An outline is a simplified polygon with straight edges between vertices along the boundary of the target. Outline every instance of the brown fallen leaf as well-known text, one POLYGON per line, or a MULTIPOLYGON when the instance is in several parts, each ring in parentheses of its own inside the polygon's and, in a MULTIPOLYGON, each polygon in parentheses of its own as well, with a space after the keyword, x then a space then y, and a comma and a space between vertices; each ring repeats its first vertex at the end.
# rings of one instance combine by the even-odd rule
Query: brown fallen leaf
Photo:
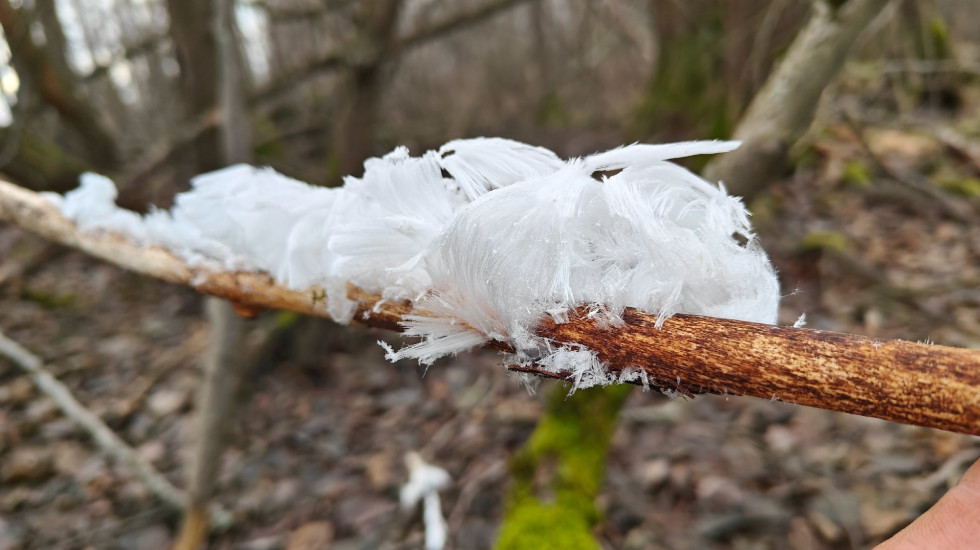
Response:
POLYGON ((324 550, 330 548, 333 538, 333 529, 330 523, 322 521, 317 521, 304 524, 292 532, 289 536, 286 543, 285 550, 324 550))

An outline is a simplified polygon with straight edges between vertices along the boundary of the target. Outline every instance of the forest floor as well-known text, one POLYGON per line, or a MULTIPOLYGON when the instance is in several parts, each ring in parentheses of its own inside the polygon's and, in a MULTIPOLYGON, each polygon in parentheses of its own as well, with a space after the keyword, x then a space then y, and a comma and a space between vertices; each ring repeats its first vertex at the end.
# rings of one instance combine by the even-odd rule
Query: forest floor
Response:
MULTIPOLYGON (((406 479, 403 457, 412 450, 451 473, 454 484, 442 495, 453 549, 488 549, 501 519, 508 482, 508 456, 526 440, 542 410, 543 395, 558 383, 544 382, 533 397, 501 365, 501 357, 487 352, 465 354, 424 371, 410 363, 387 364, 376 340, 398 341, 398 335, 267 313, 251 326, 278 333, 253 376, 243 411, 228 429, 231 442, 220 471, 218 501, 237 515, 236 526, 212 538, 211 548, 253 550, 420 548, 422 532, 419 516, 401 517, 397 492, 406 479)), ((934 502, 980 454, 980 439, 774 402, 733 396, 670 400, 637 390, 630 398, 615 435, 600 505, 604 518, 596 533, 604 547, 638 549, 778 549, 867 548, 897 531, 934 502)), ((785 293, 780 322, 790 325, 804 311, 811 327, 980 349, 980 121, 939 114, 886 124, 867 118, 835 117, 801 149, 796 173, 752 205, 762 242, 779 268, 785 293)), ((5 226, 0 229, 0 330, 39 355, 76 396, 175 484, 182 485, 207 327, 202 318, 202 298, 187 290, 141 278, 5 226)), ((100 453, 84 432, 41 395, 13 364, 0 360, 0 550, 97 548, 127 550, 158 550, 171 543, 180 518, 157 501, 135 477, 100 453)), ((861 99, 843 96, 840 103, 862 111, 861 99)))

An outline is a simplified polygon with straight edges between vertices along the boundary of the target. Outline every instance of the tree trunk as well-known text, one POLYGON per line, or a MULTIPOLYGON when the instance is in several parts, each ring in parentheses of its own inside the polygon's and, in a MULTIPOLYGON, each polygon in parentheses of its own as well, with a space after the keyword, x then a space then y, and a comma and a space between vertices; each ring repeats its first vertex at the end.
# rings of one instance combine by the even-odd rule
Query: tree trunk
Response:
MULTIPOLYGON (((242 93, 241 73, 235 40, 233 4, 232 0, 170 0, 171 30, 177 45, 185 101, 193 118, 219 104, 222 114, 219 128, 202 133, 195 142, 194 172, 206 172, 222 165, 251 161, 251 132, 242 93)), ((209 502, 215 490, 221 456, 225 446, 228 426, 239 409, 241 389, 253 363, 243 350, 244 322, 229 302, 219 298, 208 298, 207 315, 211 328, 209 347, 204 363, 205 376, 197 402, 197 427, 190 469, 188 493, 189 503, 174 550, 195 550, 203 544, 210 529, 207 511, 209 502)))
POLYGON ((771 184, 773 180, 787 169, 787 154, 790 148, 805 132, 812 122, 820 96, 842 67, 848 52, 860 33, 890 0, 850 0, 837 7, 826 1, 815 2, 812 17, 792 44, 784 59, 755 97, 734 133, 734 138, 744 143, 734 152, 719 156, 706 167, 705 175, 709 180, 722 180, 731 193, 750 200, 771 184))
POLYGON ((46 104, 54 108, 81 139, 87 158, 99 168, 107 170, 113 168, 118 160, 114 137, 106 128, 97 111, 90 105, 80 100, 70 78, 59 69, 47 53, 35 43, 28 26, 22 19, 20 11, 13 8, 9 0, 0 0, 0 20, 11 54, 11 61, 21 79, 28 82, 46 104))
POLYGON ((352 43, 346 57, 355 60, 348 92, 347 106, 335 131, 331 155, 335 160, 331 180, 338 183, 343 175, 361 175, 364 161, 374 154, 375 145, 374 140, 382 95, 383 77, 383 66, 392 42, 401 0, 381 0, 362 4, 357 20, 360 38, 352 43))
MULTIPOLYGON (((214 21, 214 6, 211 0, 167 0, 167 7, 170 18, 170 33, 175 46, 180 72, 180 81, 183 101, 189 120, 202 115, 216 105, 218 98, 216 75, 218 64, 217 45, 212 25, 214 21)), ((216 128, 204 132, 196 138, 190 150, 189 171, 183 175, 188 177, 222 167, 219 135, 216 128)))

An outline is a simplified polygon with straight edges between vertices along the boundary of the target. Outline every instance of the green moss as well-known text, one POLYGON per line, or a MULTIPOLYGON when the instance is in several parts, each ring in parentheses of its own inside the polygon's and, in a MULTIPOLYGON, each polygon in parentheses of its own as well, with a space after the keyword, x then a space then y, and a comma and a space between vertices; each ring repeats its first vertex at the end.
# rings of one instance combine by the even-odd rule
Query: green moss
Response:
POLYGON ((927 28, 927 32, 933 56, 937 58, 947 58, 952 56, 952 50, 948 27, 945 21, 940 16, 935 16, 928 21, 927 28))
POLYGON ((535 112, 535 119, 537 123, 546 126, 558 126, 567 125, 571 120, 571 114, 557 92, 553 91, 549 91, 542 96, 538 102, 535 112))
POLYGON ((867 163, 860 159, 853 159, 845 162, 842 173, 842 181, 847 184, 861 188, 865 188, 871 186, 871 174, 867 163))
POLYGON ((76 303, 76 296, 73 294, 60 294, 46 290, 26 288, 21 292, 21 299, 36 303, 47 309, 58 309, 71 307, 76 303))
POLYGON ((277 311, 275 315, 274 322, 275 329, 280 330, 288 329, 297 324, 301 317, 298 313, 290 311, 277 311))
POLYGON ((800 243, 801 248, 808 251, 830 249, 828 250, 844 251, 848 245, 848 239, 844 234, 834 231, 816 231, 808 234, 803 237, 800 243))
POLYGON ((498 538, 497 548, 517 549, 556 550, 598 550, 601 548, 591 535, 591 525, 580 518, 561 509, 557 506, 541 504, 532 500, 524 503, 510 515, 498 538))
POLYGON ((749 206, 754 226, 758 229, 766 226, 776 219, 777 214, 782 210, 782 203, 780 199, 771 193, 765 193, 752 200, 749 206))
POLYGON ((967 178, 962 178, 940 179, 936 181, 936 185, 948 192, 965 197, 980 197, 980 179, 972 177, 967 178))
POLYGON ((804 146, 791 148, 789 154, 791 164, 798 168, 804 168, 817 166, 820 160, 820 154, 811 142, 804 146))
POLYGON ((631 391, 632 385, 580 390, 568 398, 564 387, 555 388, 549 397, 546 412, 526 445, 514 458, 511 465, 513 481, 507 512, 496 546, 497 550, 515 550, 529 548, 599 549, 592 536, 592 527, 601 519, 594 502, 602 484, 606 457, 619 411, 631 391))
POLYGON ((339 151, 335 148, 330 150, 326 156, 325 161, 327 180, 325 186, 330 187, 339 186, 343 179, 344 175, 341 170, 341 157, 339 151))
POLYGON ((254 148, 254 154, 256 157, 270 162, 283 160, 286 155, 286 150, 280 140, 276 139, 257 144, 254 148))

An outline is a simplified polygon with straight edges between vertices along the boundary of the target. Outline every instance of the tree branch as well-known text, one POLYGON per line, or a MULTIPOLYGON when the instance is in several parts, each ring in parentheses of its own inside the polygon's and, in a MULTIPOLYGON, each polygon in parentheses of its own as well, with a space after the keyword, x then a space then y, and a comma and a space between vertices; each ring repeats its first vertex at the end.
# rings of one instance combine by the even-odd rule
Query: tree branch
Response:
POLYGON ((734 133, 733 139, 743 141, 742 146, 732 153, 720 156, 710 162, 703 173, 711 181, 723 181, 732 193, 749 200, 767 187, 785 168, 788 151, 810 126, 821 94, 839 72, 851 47, 861 32, 887 4, 889 0, 848 0, 838 7, 832 7, 836 2, 821 0, 813 3, 813 15, 790 46, 783 60, 770 76, 761 90, 757 93, 734 133))
MULTIPOLYGON (((37 388, 50 398, 64 414, 88 432, 101 450, 130 469, 147 486, 150 491, 166 504, 178 510, 186 508, 188 501, 187 494, 175 487, 150 464, 144 460, 94 414, 86 408, 73 396, 68 388, 45 369, 40 359, 0 332, 0 355, 5 356, 25 371, 37 388)), ((210 510, 211 522, 224 527, 230 526, 232 518, 228 512, 217 506, 212 506, 210 510)))
MULTIPOLYGON (((478 23, 502 11, 532 0, 489 0, 483 5, 447 17, 395 40, 387 54, 396 57, 413 48, 478 23)), ((350 67, 357 64, 351 61, 352 51, 363 46, 359 43, 354 43, 324 54, 304 65, 278 76, 274 80, 251 95, 251 102, 263 102, 268 101, 294 88, 305 80, 326 72, 350 67)))
POLYGON ((343 68, 347 66, 347 61, 343 52, 330 52, 314 60, 303 66, 290 70, 283 74, 278 75, 275 79, 251 94, 250 99, 251 103, 260 103, 272 100, 280 95, 297 87, 305 80, 329 71, 343 68))
POLYGON ((29 29, 9 0, 0 0, 0 26, 3 30, 11 53, 11 62, 22 80, 29 81, 44 102, 56 110, 77 134, 85 138, 85 146, 93 162, 103 168, 111 168, 117 160, 117 153, 113 137, 95 110, 77 97, 75 88, 68 76, 62 73, 43 50, 35 44, 29 29))
POLYGON ((357 0, 321 0, 315 4, 305 5, 281 5, 263 0, 244 0, 241 4, 264 11, 271 22, 300 22, 315 18, 324 16, 335 10, 346 9, 357 0))
MULTIPOLYGON (((584 346, 594 351, 612 372, 642 368, 652 386, 684 393, 709 393, 753 396, 980 436, 980 351, 817 331, 687 315, 675 315, 657 329, 655 316, 628 309, 623 315, 624 325, 611 328, 583 315, 559 325, 545 318, 535 332, 558 343, 584 346)), ((249 307, 286 309, 328 318, 321 290, 296 291, 277 285, 269 276, 257 273, 213 271, 192 267, 160 248, 139 248, 118 235, 80 233, 52 204, 36 194, 0 180, 0 219, 136 272, 186 286, 249 307)), ((359 304, 354 320, 367 325, 397 330, 404 314, 426 315, 407 302, 377 304, 379 297, 349 285, 348 297, 359 304)), ((556 376, 535 365, 510 368, 545 376, 556 376)), ((490 346, 507 352, 505 343, 490 346)))
POLYGON ((474 8, 462 11, 430 24, 398 39, 394 45, 393 50, 399 54, 407 50, 441 38, 447 35, 482 22, 486 19, 510 8, 528 2, 532 0, 491 0, 474 8))
POLYGON ((171 38, 165 34, 157 34, 155 35, 147 35, 131 44, 124 46, 121 52, 112 58, 109 62, 101 64, 96 64, 92 70, 82 77, 82 80, 86 82, 92 82, 107 75, 116 63, 123 61, 129 61, 152 52, 171 38))

